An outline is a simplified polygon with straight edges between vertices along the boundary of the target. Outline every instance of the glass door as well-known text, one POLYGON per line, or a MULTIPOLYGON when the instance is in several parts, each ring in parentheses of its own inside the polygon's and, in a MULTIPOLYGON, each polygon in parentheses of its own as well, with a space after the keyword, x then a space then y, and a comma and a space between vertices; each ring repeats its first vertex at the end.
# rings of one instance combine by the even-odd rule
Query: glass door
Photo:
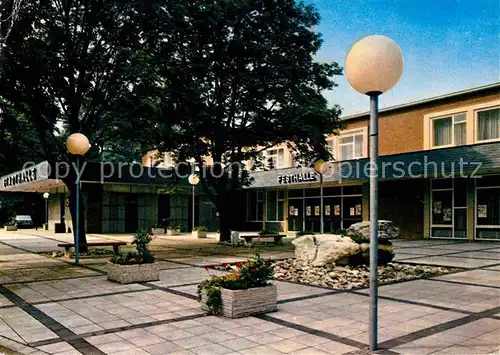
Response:
POLYGON ((341 197, 326 197, 324 200, 324 229, 325 233, 330 233, 335 234, 342 229, 341 202, 341 197))
POLYGON ((288 209, 287 213, 288 219, 288 231, 303 231, 303 199, 288 199, 288 209))
POLYGON ((321 229, 320 230, 321 210, 321 202, 320 198, 305 198, 305 232, 311 232, 320 233, 321 229))

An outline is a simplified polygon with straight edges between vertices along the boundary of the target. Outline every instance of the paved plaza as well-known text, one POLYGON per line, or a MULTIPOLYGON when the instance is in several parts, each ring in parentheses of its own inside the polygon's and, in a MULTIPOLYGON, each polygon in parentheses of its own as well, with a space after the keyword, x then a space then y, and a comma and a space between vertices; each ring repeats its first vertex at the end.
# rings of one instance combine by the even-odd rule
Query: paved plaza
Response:
MULTIPOLYGON (((246 259, 246 254, 228 252, 224 254, 196 250, 179 253, 183 246, 178 239, 156 239, 153 245, 161 267, 160 281, 139 284, 121 285, 107 281, 104 273, 105 259, 82 259, 83 265, 78 267, 63 259, 49 258, 36 252, 57 250, 57 243, 72 237, 23 231, 19 233, 0 232, 0 352, 31 354, 132 354, 258 354, 367 354, 368 334, 368 290, 345 291, 278 282, 279 312, 235 320, 203 315, 196 300, 196 285, 209 275, 203 266, 246 259)), ((497 354, 500 347, 500 243, 472 243, 441 240, 401 240, 394 242, 398 260, 403 262, 465 267, 464 271, 434 278, 396 283, 380 287, 379 320, 381 354, 497 354)), ((265 257, 284 258, 290 256, 290 251, 264 251, 265 257)), ((90 236, 89 240, 115 239, 124 240, 127 236, 90 236)))

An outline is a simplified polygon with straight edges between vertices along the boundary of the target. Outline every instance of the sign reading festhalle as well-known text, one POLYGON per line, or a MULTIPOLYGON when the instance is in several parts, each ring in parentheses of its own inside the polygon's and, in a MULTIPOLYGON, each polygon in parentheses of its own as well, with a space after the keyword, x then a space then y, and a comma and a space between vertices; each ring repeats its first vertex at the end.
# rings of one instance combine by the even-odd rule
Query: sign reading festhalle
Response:
POLYGON ((288 174, 283 175, 279 175, 277 178, 277 182, 280 184, 291 184, 300 183, 313 182, 317 181, 317 178, 316 173, 312 172, 306 172, 302 173, 288 174))
POLYGON ((47 179, 49 174, 49 167, 48 162, 43 162, 5 176, 1 178, 0 189, 7 189, 34 182, 47 179))

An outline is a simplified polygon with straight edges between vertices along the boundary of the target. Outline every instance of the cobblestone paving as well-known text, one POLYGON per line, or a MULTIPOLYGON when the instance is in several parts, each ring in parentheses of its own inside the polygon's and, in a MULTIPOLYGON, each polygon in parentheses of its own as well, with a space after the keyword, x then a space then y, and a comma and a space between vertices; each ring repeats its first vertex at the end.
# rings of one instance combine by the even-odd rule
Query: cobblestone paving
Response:
MULTIPOLYGON (((235 320, 203 315, 196 300, 196 284, 207 277, 207 271, 201 266, 240 260, 242 256, 222 255, 192 255, 188 258, 161 260, 160 282, 120 285, 107 281, 103 271, 105 263, 97 259, 86 259, 83 266, 77 267, 64 260, 46 258, 33 252, 57 250, 56 244, 66 236, 50 238, 0 232, 0 352, 3 347, 25 354, 123 354, 254 354, 258 355, 287 354, 301 355, 324 354, 368 354, 368 290, 345 291, 278 282, 279 312, 235 320)), ((379 340, 382 354, 497 354, 500 347, 500 248, 498 243, 463 243, 452 241, 412 241, 396 241, 395 248, 400 261, 422 263, 467 266, 465 271, 424 280, 409 281, 380 287, 379 316, 379 340)), ((275 252, 274 257, 288 257, 285 252, 275 252)))

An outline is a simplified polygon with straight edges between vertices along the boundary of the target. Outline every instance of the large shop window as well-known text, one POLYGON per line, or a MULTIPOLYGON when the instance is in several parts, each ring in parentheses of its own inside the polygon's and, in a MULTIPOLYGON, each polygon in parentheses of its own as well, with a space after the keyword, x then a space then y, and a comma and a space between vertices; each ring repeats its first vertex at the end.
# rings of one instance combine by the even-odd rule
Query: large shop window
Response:
POLYGON ((500 108, 496 108, 492 109, 484 110, 477 112, 477 141, 484 141, 495 140, 500 139, 500 108))
POLYGON ((435 147, 450 146, 460 146, 466 144, 466 113, 461 113, 452 116, 434 119, 432 120, 433 126, 433 144, 435 147))
POLYGON ((264 202, 263 195, 263 191, 248 191, 247 206, 247 221, 262 221, 263 219, 264 202))
POLYGON ((267 191, 267 221, 284 221, 284 193, 283 189, 278 191, 267 191))
POLYGON ((446 238, 467 239, 467 179, 438 179, 431 181, 431 237, 436 238, 446 238))
POLYGON ((340 153, 339 159, 340 161, 361 158, 363 157, 363 133, 357 133, 350 135, 344 135, 339 138, 339 155, 340 153))
POLYGON ((500 240, 500 186, 495 187, 478 187, 477 190, 476 217, 476 225, 477 229, 476 234, 476 239, 491 239, 500 240))

